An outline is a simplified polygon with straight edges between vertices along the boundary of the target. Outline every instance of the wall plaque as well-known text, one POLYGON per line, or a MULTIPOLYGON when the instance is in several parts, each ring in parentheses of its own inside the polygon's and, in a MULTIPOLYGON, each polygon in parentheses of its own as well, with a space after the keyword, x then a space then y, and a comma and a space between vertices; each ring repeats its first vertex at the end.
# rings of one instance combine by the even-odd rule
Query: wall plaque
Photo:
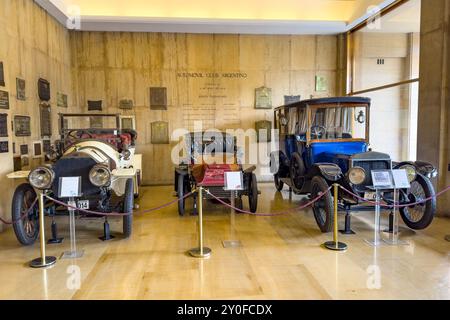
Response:
POLYGON ((28 116, 15 116, 14 119, 14 125, 15 135, 18 136, 31 136, 31 127, 30 122, 31 118, 28 116))
POLYGON ((68 98, 67 94, 62 94, 64 93, 57 92, 57 106, 63 108, 67 108, 68 106, 68 98))
POLYGON ((9 146, 8 141, 1 141, 0 144, 0 153, 9 153, 9 146))
POLYGON ((130 129, 135 130, 135 128, 133 118, 129 117, 125 117, 121 118, 121 129, 130 129))
POLYGON ((327 91, 327 81, 326 77, 322 76, 316 76, 316 80, 315 91, 318 92, 322 92, 327 91))
POLYGON ((4 91, 0 90, 0 109, 9 109, 9 93, 6 91, 4 91))
POLYGON ((272 107, 272 89, 270 88, 265 87, 261 87, 256 89, 255 90, 255 108, 258 109, 271 109, 272 107))
POLYGON ((0 137, 8 137, 8 121, 7 119, 8 115, 6 114, 0 114, 0 137))
POLYGON ((5 86, 4 73, 4 71, 3 62, 0 62, 0 86, 5 86))
POLYGON ((129 110, 133 108, 133 100, 129 99, 123 99, 121 100, 120 100, 119 104, 119 108, 122 109, 129 110))
POLYGON ((22 169, 24 167, 28 167, 29 165, 29 160, 28 156, 22 156, 21 159, 21 165, 22 169))
POLYGON ((26 83, 24 79, 16 78, 16 94, 17 100, 25 101, 26 99, 26 83))
POLYGON ((13 159, 14 165, 14 169, 15 173, 17 171, 21 171, 22 169, 22 160, 20 156, 15 156, 13 159))
POLYGON ((260 142, 271 142, 271 136, 272 122, 267 120, 262 120, 264 121, 259 121, 255 123, 255 129, 257 133, 257 141, 260 142))
POLYGON ((41 133, 41 137, 48 137, 52 135, 51 116, 51 108, 49 105, 45 104, 41 104, 40 109, 40 117, 41 133))
POLYGON ((152 110, 167 110, 167 88, 163 87, 153 87, 151 88, 150 89, 150 105, 152 110))
POLYGON ((103 127, 103 118, 101 117, 92 116, 91 118, 90 116, 90 128, 97 129, 102 129, 103 127))
POLYGON ((41 101, 49 101, 50 99, 50 84, 47 80, 40 78, 38 81, 38 95, 41 101))
POLYGON ((46 139, 42 141, 43 147, 43 152, 47 154, 48 153, 50 153, 51 149, 51 141, 46 139))
POLYGON ((151 143, 154 144, 169 144, 168 122, 159 121, 151 123, 151 143))
POLYGON ((28 145, 24 144, 26 145, 20 145, 20 154, 23 155, 28 155, 29 151, 28 145))
POLYGON ((294 103, 301 101, 301 96, 299 95, 294 95, 286 96, 285 94, 284 99, 284 104, 286 105, 294 103))
POLYGON ((39 142, 35 142, 33 143, 33 147, 34 157, 41 157, 42 155, 42 145, 40 141, 39 142))
POLYGON ((88 111, 102 111, 102 100, 92 101, 93 100, 89 100, 87 101, 88 105, 88 111))

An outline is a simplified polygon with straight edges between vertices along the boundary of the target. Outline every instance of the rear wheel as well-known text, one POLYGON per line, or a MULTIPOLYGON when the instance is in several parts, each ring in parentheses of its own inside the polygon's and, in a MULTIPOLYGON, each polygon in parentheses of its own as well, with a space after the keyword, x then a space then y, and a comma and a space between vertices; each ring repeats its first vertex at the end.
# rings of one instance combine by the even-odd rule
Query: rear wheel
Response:
POLYGON ((284 186, 284 182, 280 180, 279 175, 277 174, 274 175, 274 180, 275 186, 277 190, 277 191, 281 192, 284 186))
MULTIPOLYGON (((416 230, 422 230, 428 227, 431 223, 434 217, 436 210, 436 198, 435 198, 425 203, 409 207, 400 208, 400 213, 405 224, 410 228, 416 230)), ((427 198, 434 197, 436 193, 430 179, 418 173, 416 180, 411 183, 411 187, 408 191, 407 195, 409 202, 414 203, 419 202, 427 198)))
POLYGON ((312 179, 311 186, 311 197, 314 199, 325 193, 325 195, 319 200, 313 204, 313 211, 316 222, 320 229, 324 233, 331 232, 333 227, 333 223, 334 217, 333 213, 334 209, 333 197, 332 197, 328 184, 325 179, 319 176, 317 176, 312 179))
POLYGON ((12 202, 12 220, 14 221, 13 228, 18 241, 23 245, 32 245, 36 240, 39 235, 39 206, 37 201, 35 201, 37 197, 36 193, 30 184, 20 184, 15 191, 12 202))
POLYGON ((258 192, 256 175, 253 172, 250 177, 250 180, 248 194, 250 211, 253 213, 255 213, 257 209, 258 199, 258 192))
POLYGON ((127 238, 131 236, 132 232, 133 212, 134 204, 134 194, 133 179, 127 179, 125 187, 124 203, 123 208, 123 213, 127 213, 129 215, 124 216, 123 219, 123 234, 125 238, 127 238))

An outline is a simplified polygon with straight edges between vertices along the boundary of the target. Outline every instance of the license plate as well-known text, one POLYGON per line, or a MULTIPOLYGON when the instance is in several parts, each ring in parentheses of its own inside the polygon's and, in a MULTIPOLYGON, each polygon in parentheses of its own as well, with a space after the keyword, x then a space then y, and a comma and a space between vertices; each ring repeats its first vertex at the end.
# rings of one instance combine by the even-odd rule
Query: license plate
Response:
POLYGON ((376 193, 374 192, 365 192, 364 197, 365 199, 373 201, 374 200, 376 200, 376 193))
POLYGON ((89 200, 80 200, 77 202, 77 206, 79 209, 88 210, 89 208, 89 200))

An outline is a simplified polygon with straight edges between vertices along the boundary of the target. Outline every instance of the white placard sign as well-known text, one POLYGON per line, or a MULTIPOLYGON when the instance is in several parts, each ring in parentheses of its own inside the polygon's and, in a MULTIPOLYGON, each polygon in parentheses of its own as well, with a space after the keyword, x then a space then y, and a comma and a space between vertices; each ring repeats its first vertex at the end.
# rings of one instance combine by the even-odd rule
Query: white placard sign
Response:
POLYGON ((59 181, 59 198, 63 198, 80 197, 81 195, 81 177, 61 177, 59 181))
POLYGON ((243 190, 243 176, 241 171, 235 171, 231 172, 226 172, 224 173, 225 177, 225 190, 243 190))
POLYGON ((405 169, 400 169, 396 170, 392 170, 392 172, 395 188, 400 189, 409 189, 411 186, 408 178, 407 173, 405 169))
POLYGON ((373 186, 375 189, 379 189, 383 188, 385 189, 389 189, 394 187, 391 170, 375 171, 375 170, 371 172, 372 176, 373 186))

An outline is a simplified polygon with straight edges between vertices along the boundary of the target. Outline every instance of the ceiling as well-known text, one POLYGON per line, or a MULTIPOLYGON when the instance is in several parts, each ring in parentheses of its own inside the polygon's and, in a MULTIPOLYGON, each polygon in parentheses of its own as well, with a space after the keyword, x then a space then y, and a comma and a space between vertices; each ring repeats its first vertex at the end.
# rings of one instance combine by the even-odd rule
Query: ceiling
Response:
POLYGON ((217 0, 34 0, 65 25, 68 16, 72 16, 79 11, 81 18, 81 30, 98 31, 134 31, 167 32, 222 33, 285 34, 332 34, 344 32, 369 16, 366 9, 373 4, 384 8, 395 0, 217 0))

